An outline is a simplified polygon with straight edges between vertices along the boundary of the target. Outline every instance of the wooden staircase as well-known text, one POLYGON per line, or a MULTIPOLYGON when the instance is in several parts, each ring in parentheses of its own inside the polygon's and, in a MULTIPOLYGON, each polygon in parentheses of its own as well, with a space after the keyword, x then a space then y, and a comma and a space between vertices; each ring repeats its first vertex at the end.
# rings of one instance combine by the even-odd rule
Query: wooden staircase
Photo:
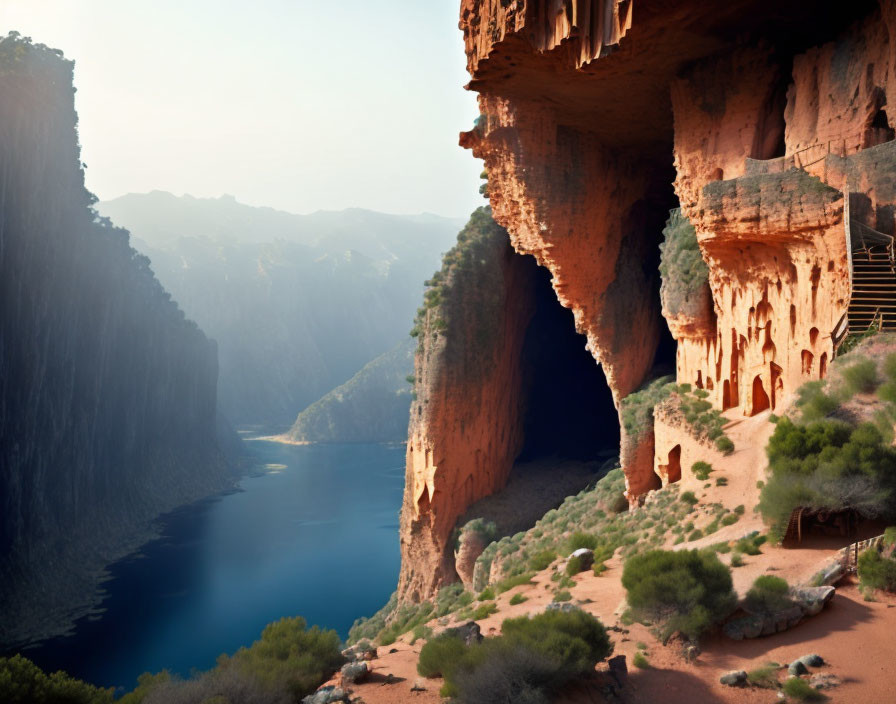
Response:
POLYGON ((849 225, 852 244, 852 293, 848 309, 848 334, 861 334, 876 324, 880 330, 896 330, 896 261, 894 255, 893 238, 852 220, 849 225))

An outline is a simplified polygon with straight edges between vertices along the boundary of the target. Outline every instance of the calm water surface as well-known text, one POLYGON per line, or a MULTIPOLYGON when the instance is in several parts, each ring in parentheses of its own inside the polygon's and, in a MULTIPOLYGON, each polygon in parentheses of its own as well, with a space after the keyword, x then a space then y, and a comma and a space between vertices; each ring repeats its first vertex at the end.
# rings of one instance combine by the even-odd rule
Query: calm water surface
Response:
POLYGON ((336 445, 290 446, 252 440, 245 444, 262 475, 243 479, 239 491, 182 508, 161 520, 162 537, 111 568, 112 580, 105 585, 108 593, 100 618, 81 619, 73 636, 53 640, 24 653, 46 669, 61 669, 99 685, 133 687, 140 672, 166 669, 186 675, 194 668, 208 669, 221 652, 232 652, 256 639, 266 624, 285 616, 302 615, 309 623, 337 629, 344 638, 355 617, 371 614, 384 604, 395 587, 399 568, 398 519, 403 483, 404 447, 397 445, 336 445))

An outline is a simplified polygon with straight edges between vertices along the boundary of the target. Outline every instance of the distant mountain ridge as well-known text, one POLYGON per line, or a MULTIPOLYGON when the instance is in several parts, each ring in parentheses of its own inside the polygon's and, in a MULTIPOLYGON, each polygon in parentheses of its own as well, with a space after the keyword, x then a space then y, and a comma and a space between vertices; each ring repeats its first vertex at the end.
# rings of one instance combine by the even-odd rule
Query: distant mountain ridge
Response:
POLYGON ((407 437, 408 417, 413 389, 406 378, 413 373, 416 342, 410 338, 368 363, 347 382, 334 389, 300 413, 290 430, 282 436, 284 440, 295 442, 404 442, 407 437))
POLYGON ((150 258, 153 271, 190 318, 218 343, 220 372, 218 396, 222 411, 234 425, 262 425, 272 428, 291 426, 300 411, 349 379, 367 363, 391 349, 407 335, 427 277, 438 267, 441 253, 452 246, 461 221, 432 215, 390 215, 359 209, 298 215, 242 204, 231 197, 204 199, 156 191, 146 194, 132 194, 96 205, 98 212, 132 231, 134 246, 150 258))

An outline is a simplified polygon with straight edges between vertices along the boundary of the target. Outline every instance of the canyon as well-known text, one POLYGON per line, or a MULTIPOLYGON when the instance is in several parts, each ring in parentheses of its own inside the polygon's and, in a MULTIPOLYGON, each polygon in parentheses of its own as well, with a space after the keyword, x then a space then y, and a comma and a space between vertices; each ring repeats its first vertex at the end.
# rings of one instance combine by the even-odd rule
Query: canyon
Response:
MULTIPOLYGON (((889 323, 886 305, 855 282, 894 234, 896 143, 887 107, 896 92, 896 3, 886 0, 850 4, 782 2, 772 8, 745 0, 715 6, 678 0, 641 4, 626 0, 462 0, 460 17, 472 90, 479 94, 480 117, 459 142, 484 162, 489 208, 468 224, 478 235, 462 237, 427 294, 421 314, 401 525, 402 564, 398 600, 418 603, 459 578, 454 537, 469 506, 504 489, 534 430, 527 420, 537 407, 546 415, 593 418, 582 437, 615 427, 629 506, 639 506, 648 492, 674 480, 701 442, 709 453, 721 450, 676 418, 675 394, 628 432, 621 418, 632 394, 666 372, 701 396, 713 410, 747 417, 784 406, 803 382, 823 379, 846 334, 889 323), (526 346, 541 283, 549 286, 598 376, 608 396, 538 398, 533 380, 562 374, 565 362, 538 364, 526 346)), ((540 452, 561 459, 575 440, 552 431, 540 452)), ((552 329, 543 345, 550 347, 561 335, 552 329)), ((464 549, 462 573, 476 557, 464 549)))
POLYGON ((0 642, 5 646, 58 633, 95 603, 97 587, 109 562, 131 552, 152 535, 151 522, 158 514, 231 486, 237 468, 227 450, 236 438, 219 424, 216 411, 217 347, 182 312, 152 274, 148 260, 129 245, 129 234, 92 210, 96 199, 85 189, 74 104, 73 65, 58 52, 11 34, 0 40, 0 230, 0 445, 3 449, 0 494, 0 642))

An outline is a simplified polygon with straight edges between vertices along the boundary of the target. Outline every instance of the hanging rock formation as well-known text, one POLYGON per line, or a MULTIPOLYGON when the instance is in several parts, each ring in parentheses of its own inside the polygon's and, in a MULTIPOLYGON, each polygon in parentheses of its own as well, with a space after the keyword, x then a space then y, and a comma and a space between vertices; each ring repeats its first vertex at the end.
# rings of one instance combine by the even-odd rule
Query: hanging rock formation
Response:
POLYGON ((105 565, 139 546, 150 535, 149 522, 162 512, 226 487, 233 478, 216 440, 216 347, 180 310, 154 278, 147 259, 128 246, 129 235, 92 211, 93 197, 85 188, 79 150, 71 64, 57 52, 11 35, 0 40, 0 330, 0 643, 7 644, 54 634, 89 607, 105 565))
MULTIPOLYGON (((859 225, 894 234, 895 126, 886 111, 896 95, 896 3, 890 0, 808 5, 792 0, 773 4, 736 0, 721 5, 681 0, 653 4, 608 0, 463 0, 460 12, 472 89, 479 93, 480 117, 459 141, 485 162, 494 221, 507 230, 512 247, 550 270, 557 299, 571 311, 593 357, 603 368, 617 405, 654 374, 655 354, 667 327, 676 341, 676 381, 705 389, 715 408, 750 415, 781 404, 805 380, 823 378, 846 328, 851 291, 851 232, 859 225), (659 280, 657 251, 665 225, 667 238, 686 229, 693 241, 689 282, 659 280)), ((519 445, 517 417, 492 402, 413 418, 402 537, 404 561, 399 596, 410 599, 428 598, 441 584, 456 578, 448 545, 454 527, 447 518, 483 491, 497 491, 519 445), (422 514, 444 519, 421 542, 410 528, 422 514), (441 462, 461 436, 472 461, 462 465, 441 462), (471 427, 495 429, 482 438, 470 435, 471 427), (460 424, 466 435, 448 431, 460 424)), ((675 454, 674 435, 665 432, 656 447, 652 428, 628 438, 623 431, 621 456, 630 503, 679 472, 666 458, 675 454)), ((490 379, 480 388, 466 369, 445 357, 426 353, 417 356, 417 376, 453 380, 439 393, 460 398, 491 393, 490 379)), ((514 341, 505 338, 506 360, 491 346, 487 357, 496 368, 511 364, 514 341)), ((453 327, 440 345, 461 345, 470 331, 453 327)))

